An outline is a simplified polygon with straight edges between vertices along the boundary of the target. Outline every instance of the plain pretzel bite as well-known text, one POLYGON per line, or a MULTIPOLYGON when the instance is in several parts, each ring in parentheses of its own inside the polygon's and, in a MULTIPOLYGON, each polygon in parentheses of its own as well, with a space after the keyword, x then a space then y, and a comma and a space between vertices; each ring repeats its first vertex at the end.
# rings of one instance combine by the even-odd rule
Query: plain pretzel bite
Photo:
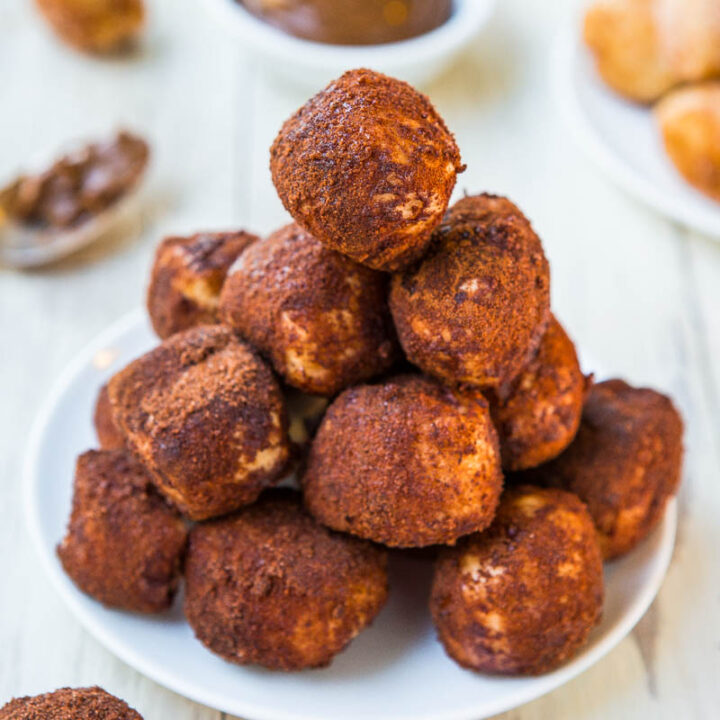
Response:
POLYGON ((720 203, 720 80, 681 88, 671 92, 656 105, 653 111, 668 155, 682 176, 696 188, 714 200, 720 203))
POLYGON ((287 671, 326 666, 377 615, 388 597, 386 552, 369 543, 332 532, 316 523, 303 509, 298 492, 281 489, 268 491, 257 503, 231 516, 196 525, 191 532, 186 567, 185 614, 199 640, 213 652, 233 663, 260 665, 267 668, 287 671))
POLYGON ((259 238, 245 231, 229 232, 199 233, 188 237, 176 236, 166 237, 156 249, 147 296, 147 308, 154 330, 160 338, 166 338, 173 334, 198 325, 216 323, 220 293, 229 270, 240 254, 259 238))
POLYGON ((75 476, 72 512, 66 535, 57 548, 58 555, 66 572, 81 590, 109 607, 147 613, 159 612, 170 607, 179 583, 181 564, 186 542, 186 527, 181 518, 154 489, 150 475, 124 450, 85 451, 78 459, 75 476))
POLYGON ((659 99, 676 85, 694 83, 720 76, 720 14, 716 0, 596 0, 586 13, 583 32, 585 42, 593 54, 598 72, 606 83, 616 91, 628 98, 643 103, 650 103, 659 99))
POLYGON ((515 205, 505 198, 485 194, 463 198, 452 207, 436 232, 429 253, 416 267, 393 277, 389 302, 400 342, 410 361, 426 372, 450 384, 464 383, 484 389, 493 388, 501 391, 524 369, 538 348, 550 317, 550 283, 549 268, 540 240, 525 217, 515 205))
POLYGON ((533 470, 519 474, 518 478, 562 488, 578 495, 587 505, 596 526, 604 558, 611 559, 627 553, 648 535, 662 517, 667 503, 676 492, 681 478, 683 447, 682 443, 683 425, 682 418, 669 398, 651 389, 633 387, 616 378, 591 387, 584 407, 580 427, 574 440, 566 450, 554 460, 533 470))
POLYGON ((296 224, 291 224, 279 230, 246 250, 234 266, 224 286, 220 300, 220 317, 271 361, 275 370, 288 384, 310 394, 331 396, 350 385, 367 380, 389 369, 400 353, 387 304, 387 277, 327 248, 296 224))
POLYGON ((592 520, 583 503, 575 495, 559 490, 522 486, 503 493, 495 520, 487 531, 462 539, 456 547, 442 550, 436 564, 431 593, 430 608, 439 637, 448 655, 463 667, 481 672, 514 675, 534 675, 551 671, 573 656, 584 644, 591 630, 600 620, 603 601, 603 572, 601 555, 592 520))
POLYGON ((632 100, 644 103, 653 102, 676 84, 677 79, 669 61, 663 52, 662 42, 654 11, 656 0, 598 0, 588 10, 585 16, 583 32, 584 40, 594 57, 597 70, 605 82, 617 92, 632 100))
POLYGON ((559 455, 572 441, 579 427, 583 404, 589 383, 581 371, 574 344, 558 321, 552 316, 536 355, 515 381, 509 394, 501 399, 490 393, 490 408, 492 417, 498 431, 504 470, 517 471, 537 466, 559 455))
POLYGON ((255 500, 263 489, 280 479, 289 458, 285 402, 278 384, 271 371, 248 345, 237 338, 229 328, 216 325, 198 327, 172 336, 116 374, 109 382, 108 389, 114 417, 132 451, 150 471, 159 490, 182 512, 195 521, 227 513, 255 500))
POLYGON ((498 441, 485 398, 466 396, 421 376, 398 376, 380 384, 353 387, 342 393, 328 408, 312 444, 303 481, 304 499, 309 510, 318 521, 329 527, 393 547, 420 547, 436 544, 452 544, 461 536, 484 528, 492 521, 502 487, 498 441))
POLYGON ((297 222, 328 247, 374 269, 389 271, 398 270, 420 257, 427 247, 433 229, 440 222, 448 204, 458 173, 464 170, 454 138, 429 100, 406 83, 366 69, 350 70, 312 98, 284 124, 272 146, 270 165, 273 181, 284 206, 297 222))

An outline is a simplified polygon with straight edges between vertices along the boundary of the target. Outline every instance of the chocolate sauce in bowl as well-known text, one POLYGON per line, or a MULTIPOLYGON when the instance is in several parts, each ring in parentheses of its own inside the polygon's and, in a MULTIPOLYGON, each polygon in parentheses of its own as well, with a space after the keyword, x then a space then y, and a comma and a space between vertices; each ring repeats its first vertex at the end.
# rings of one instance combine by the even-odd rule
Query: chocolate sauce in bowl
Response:
POLYGON ((408 39, 427 33, 445 23, 452 13, 452 0, 238 0, 248 11, 268 23, 291 35, 320 43, 340 45, 372 45, 390 43, 408 39))

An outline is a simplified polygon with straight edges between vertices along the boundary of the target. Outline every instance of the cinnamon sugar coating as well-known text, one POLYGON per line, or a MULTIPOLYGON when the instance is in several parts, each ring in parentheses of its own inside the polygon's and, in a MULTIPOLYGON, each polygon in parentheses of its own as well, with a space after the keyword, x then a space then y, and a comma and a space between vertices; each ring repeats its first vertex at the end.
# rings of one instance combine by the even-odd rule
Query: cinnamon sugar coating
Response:
POLYGON ((581 371, 574 345, 559 322, 552 316, 536 355, 516 379, 510 392, 505 398, 499 398, 490 392, 491 414, 499 435, 504 470, 521 470, 537 466, 557 456, 572 442, 579 426, 583 404, 589 382, 581 371))
POLYGON ((245 251, 234 267, 224 286, 220 301, 220 317, 271 361, 275 369, 287 383, 310 394, 333 395, 348 386, 368 379, 387 370, 400 353, 387 306, 387 278, 382 274, 357 264, 339 253, 328 249, 296 224, 290 224, 245 251))
POLYGON ((186 528, 181 518, 153 488, 150 476, 125 450, 91 451, 79 455, 75 476, 72 512, 66 536, 56 549, 64 569, 80 589, 109 607, 147 613, 161 612, 170 606, 179 583, 181 564, 186 542, 186 528))
POLYGON ((576 438, 558 458, 518 477, 563 488, 578 495, 587 505, 596 526, 604 558, 611 559, 627 553, 649 534, 663 515, 667 502, 677 491, 681 477, 683 450, 683 421, 670 398, 651 389, 633 387, 618 378, 597 384, 589 392, 576 438))
POLYGON ((0 720, 143 720, 141 715, 131 708, 123 701, 98 687, 78 688, 65 688, 31 697, 15 698, 0 709, 0 720))
POLYGON ((156 250, 147 297, 147 308, 155 332, 162 338, 198 325, 216 323, 220 293, 228 271, 238 257, 258 237, 244 231, 231 232, 200 233, 187 237, 172 236, 164 239, 156 250))
POLYGON ((533 675, 551 671, 573 656, 585 643, 590 631, 600 620, 604 595, 602 559, 591 517, 583 504, 575 495, 559 490, 521 486, 504 492, 494 522, 485 532, 464 538, 456 547, 442 550, 436 565, 431 594, 430 607, 439 638, 448 654, 463 667, 483 672, 517 675, 533 675))
POLYGON ((485 194, 463 198, 452 207, 436 232, 429 252, 417 266, 393 277, 389 302, 400 342, 410 360, 426 372, 448 383, 465 383, 482 388, 503 389, 522 371, 537 350, 550 316, 550 283, 549 268, 540 240, 520 210, 506 198, 485 194))
POLYGON ((299 492, 287 490, 270 490, 257 503, 231 516, 197 525, 191 530, 186 569, 185 613, 198 638, 211 650, 229 661, 241 664, 257 664, 267 668, 286 671, 325 666, 375 617, 385 603, 388 591, 385 553, 379 548, 364 541, 334 533, 319 525, 302 509, 299 492))
POLYGON ((112 378, 108 387, 114 417, 131 449, 152 473, 158 489, 191 519, 200 520, 230 512, 256 499, 262 489, 278 480, 288 460, 289 453, 285 404, 279 387, 271 371, 249 346, 235 337, 230 329, 219 325, 197 327, 170 337, 155 349, 136 360, 112 378))
POLYGON ((390 271, 402 268, 421 256, 429 243, 432 230, 440 222, 448 204, 458 173, 464 170, 454 138, 428 99, 403 82, 366 69, 350 70, 312 98, 284 124, 271 149, 270 165, 274 184, 285 207, 297 222, 328 247, 374 269, 390 271))
POLYGON ((305 504, 316 519, 331 528, 395 547, 420 547, 435 544, 452 544, 461 536, 484 528, 492 521, 502 487, 498 441, 485 398, 464 396, 423 376, 399 376, 381 384, 354 387, 342 393, 329 407, 312 444, 303 483, 305 504))
POLYGON ((105 450, 122 449, 125 447, 125 443, 124 438, 114 419, 108 393, 107 384, 104 384, 101 388, 96 399, 94 410, 93 421, 100 447, 105 450))

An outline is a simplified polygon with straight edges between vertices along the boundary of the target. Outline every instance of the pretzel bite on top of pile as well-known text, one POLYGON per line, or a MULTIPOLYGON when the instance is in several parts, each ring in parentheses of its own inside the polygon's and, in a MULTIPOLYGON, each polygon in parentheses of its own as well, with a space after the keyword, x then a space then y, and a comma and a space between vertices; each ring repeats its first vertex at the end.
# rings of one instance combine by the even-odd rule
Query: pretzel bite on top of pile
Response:
POLYGON ((328 247, 372 268, 388 271, 398 270, 419 258, 427 248, 432 231, 442 219, 456 181, 456 175, 464 170, 454 138, 428 98, 405 83, 370 70, 350 70, 311 99, 284 124, 272 146, 270 166, 275 187, 284 205, 295 221, 328 247))

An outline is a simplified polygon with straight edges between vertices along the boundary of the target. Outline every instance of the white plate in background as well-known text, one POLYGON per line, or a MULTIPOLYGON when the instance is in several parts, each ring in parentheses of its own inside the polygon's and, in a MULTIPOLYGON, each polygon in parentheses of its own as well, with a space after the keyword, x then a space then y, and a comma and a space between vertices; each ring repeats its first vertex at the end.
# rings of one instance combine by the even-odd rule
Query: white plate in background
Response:
POLYGON ((72 479, 76 455, 96 445, 91 416, 98 388, 111 374, 158 343, 140 309, 106 331, 77 357, 59 380, 38 419, 30 440, 24 475, 24 497, 29 528, 44 567, 65 603, 89 632, 118 657, 144 675, 186 697, 219 710, 251 720, 477 720, 511 709, 555 689, 591 666, 623 639, 646 611, 660 587, 672 553, 676 523, 676 502, 670 502, 663 521, 648 539, 626 557, 606 567, 606 600, 603 622, 593 631, 588 644, 573 660, 551 674, 528 678, 505 678, 476 674, 462 669, 447 657, 435 637, 426 604, 431 570, 428 561, 396 556, 391 565, 391 590, 389 602, 369 630, 365 631, 326 669, 283 674, 229 664, 209 652, 195 638, 183 618, 180 602, 160 616, 144 616, 108 609, 81 593, 64 573, 54 550, 63 535, 70 509, 72 479))
POLYGON ((555 89, 562 114, 578 144, 616 184, 660 213, 688 227, 720 240, 720 204, 710 199, 694 188, 679 174, 664 149, 651 107, 633 103, 620 97, 604 83, 595 69, 592 55, 582 42, 582 28, 579 20, 568 24, 559 37, 553 58, 555 89))

